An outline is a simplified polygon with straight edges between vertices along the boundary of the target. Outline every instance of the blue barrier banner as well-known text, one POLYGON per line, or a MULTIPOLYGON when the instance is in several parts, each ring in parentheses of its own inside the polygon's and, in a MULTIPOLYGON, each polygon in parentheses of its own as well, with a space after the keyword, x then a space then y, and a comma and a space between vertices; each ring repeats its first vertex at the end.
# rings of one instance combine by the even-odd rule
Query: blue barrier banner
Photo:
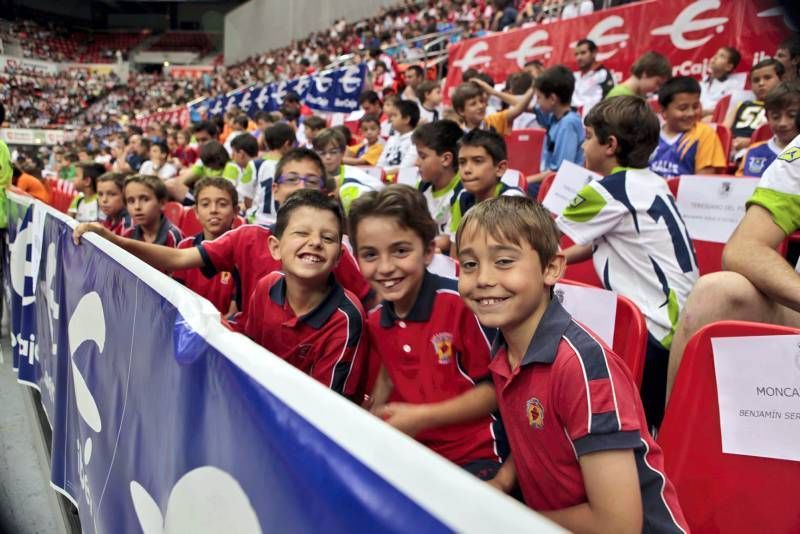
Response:
POLYGON ((548 522, 378 420, 242 336, 224 329, 212 304, 95 235, 86 235, 79 247, 71 242, 74 222, 43 204, 9 193, 10 278, 16 366, 20 380, 39 389, 52 429, 51 485, 77 505, 84 533, 133 532, 250 533, 296 531, 354 532, 557 531, 548 522))
POLYGON ((367 74, 366 64, 358 65, 323 71, 317 74, 304 76, 287 81, 251 87, 235 92, 208 98, 192 104, 189 108, 191 117, 199 117, 204 109, 211 116, 218 116, 235 107, 251 116, 260 111, 278 111, 282 105, 284 96, 291 91, 296 92, 307 106, 318 111, 348 113, 359 109, 358 98, 364 85, 367 74))

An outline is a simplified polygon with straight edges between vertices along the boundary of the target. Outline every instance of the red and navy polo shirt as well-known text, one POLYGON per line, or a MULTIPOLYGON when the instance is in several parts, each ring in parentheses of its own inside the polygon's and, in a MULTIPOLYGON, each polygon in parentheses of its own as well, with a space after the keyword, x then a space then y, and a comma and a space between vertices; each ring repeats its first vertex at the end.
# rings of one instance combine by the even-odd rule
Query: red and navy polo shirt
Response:
MULTIPOLYGON (((385 367, 394 386, 389 401, 417 404, 437 403, 451 399, 471 390, 480 382, 489 380, 490 345, 487 336, 475 316, 465 305, 458 294, 456 280, 441 277, 426 271, 417 299, 406 317, 400 318, 395 314, 393 304, 385 301, 370 312, 368 323, 371 355, 370 360, 379 359, 385 367)), ((489 414, 469 422, 424 430, 416 436, 417 440, 458 465, 464 465, 482 459, 501 460, 495 435, 497 420, 489 414)))
POLYGON ((113 218, 106 217, 102 222, 103 226, 115 234, 122 236, 134 226, 131 218, 126 209, 123 209, 113 218))
POLYGON ((286 279, 283 273, 273 272, 259 281, 250 300, 250 306, 244 326, 244 333, 265 348, 331 389, 355 401, 362 401, 361 375, 366 367, 365 359, 368 353, 364 311, 357 297, 345 289, 331 276, 329 281, 330 289, 327 295, 315 309, 301 317, 296 316, 286 298, 286 279))
POLYGON ((526 503, 535 510, 556 510, 588 502, 578 458, 589 453, 608 450, 629 449, 634 453, 642 496, 645 532, 689 532, 674 489, 664 473, 662 451, 649 434, 637 387, 623 361, 589 331, 572 319, 557 300, 553 300, 545 312, 519 367, 510 370, 504 339, 498 335, 492 348, 494 356, 490 368, 496 387, 499 407, 510 443, 520 486, 526 503))
MULTIPOLYGON (((238 273, 225 271, 218 273, 211 278, 206 277, 199 268, 193 268, 172 272, 173 278, 180 282, 199 295, 210 301, 220 312, 224 316, 228 314, 231 305, 237 293, 238 285, 238 273)), ((204 240, 203 231, 192 237, 188 237, 181 241, 177 248, 182 249, 192 248, 201 244, 204 240)))
MULTIPOLYGON (((201 270, 205 276, 212 277, 219 272, 227 271, 229 272, 238 271, 241 283, 241 292, 237 299, 238 308, 244 312, 238 321, 243 324, 246 320, 246 313, 249 308, 251 296, 259 280, 264 276, 272 272, 282 270, 281 262, 274 260, 268 248, 268 239, 272 233, 270 228, 258 225, 243 225, 227 232, 213 241, 201 243, 197 247, 203 259, 204 265, 201 270)), ((364 278, 351 254, 345 249, 333 273, 341 284, 363 301, 371 292, 370 286, 364 278)))
MULTIPOLYGON (((175 248, 183 238, 181 231, 176 227, 162 214, 161 216, 159 228, 154 244, 175 248)), ((144 241, 143 234, 140 224, 135 226, 126 230, 122 237, 124 237, 140 241, 144 241)))

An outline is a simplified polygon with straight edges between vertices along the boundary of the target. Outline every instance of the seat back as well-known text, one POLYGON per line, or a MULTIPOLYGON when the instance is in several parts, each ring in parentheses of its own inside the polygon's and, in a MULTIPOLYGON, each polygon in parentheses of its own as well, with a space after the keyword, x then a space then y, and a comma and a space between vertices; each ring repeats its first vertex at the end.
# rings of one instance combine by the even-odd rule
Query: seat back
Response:
POLYGON ((518 169, 526 176, 538 173, 540 168, 542 150, 546 134, 546 130, 539 128, 513 130, 506 137, 506 141, 508 153, 508 164, 510 168, 518 169))
MULTIPOLYGON (((640 387, 642 382, 647 344, 647 331, 645 319, 636 305, 626 297, 616 294, 616 307, 612 348, 615 353, 624 361, 636 383, 640 387)), ((561 279, 558 283, 596 289, 598 288, 570 279, 561 279)), ((576 320, 583 322, 579 308, 571 311, 576 320)))
POLYGON ((63 180, 59 178, 48 178, 46 182, 51 191, 51 205, 56 209, 62 212, 67 213, 72 202, 77 195, 77 192, 71 182, 63 180))
POLYGON ((723 124, 718 123, 714 125, 717 135, 721 142, 725 156, 725 160, 729 161, 731 147, 732 145, 732 133, 730 129, 723 124))
POLYGON ((755 130, 751 136, 751 144, 756 142, 767 141, 772 138, 773 134, 769 123, 765 123, 755 130))
POLYGON ((518 188, 527 193, 527 181, 525 175, 520 171, 509 167, 501 178, 502 182, 512 187, 518 188))
POLYGON ((184 216, 184 206, 178 202, 173 201, 169 201, 164 204, 163 208, 163 212, 166 218, 174 225, 179 228, 181 227, 182 220, 184 216))
POLYGON ((800 330, 786 327, 737 321, 725 321, 707 325, 692 337, 686 347, 658 436, 658 441, 663 449, 666 472, 676 489, 683 513, 694 533, 797 532, 800 525, 800 508, 797 497, 800 493, 800 462, 723 453, 722 448, 716 378, 711 338, 729 337, 800 334, 800 330))
POLYGON ((729 94, 722 97, 717 103, 713 111, 711 118, 711 122, 716 123, 721 123, 725 120, 729 108, 731 103, 732 95, 729 94))
POLYGON ((543 202, 543 201, 550 189, 556 176, 556 172, 551 172, 545 176, 541 182, 539 190, 536 199, 539 203, 543 202))

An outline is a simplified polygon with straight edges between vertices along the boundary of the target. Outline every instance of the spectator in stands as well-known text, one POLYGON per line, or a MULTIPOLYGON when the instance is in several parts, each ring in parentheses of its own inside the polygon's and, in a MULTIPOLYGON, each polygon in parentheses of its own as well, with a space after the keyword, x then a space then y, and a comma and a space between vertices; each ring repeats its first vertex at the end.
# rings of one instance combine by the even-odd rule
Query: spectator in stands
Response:
POLYGON ((347 148, 347 152, 342 161, 348 165, 355 165, 376 166, 383 151, 383 144, 380 133, 381 128, 379 117, 375 115, 367 114, 359 118, 359 131, 363 138, 362 143, 347 148))
MULTIPOLYGON (((705 325, 722 320, 754 321, 800 328, 800 300, 795 293, 800 278, 795 270, 776 249, 790 235, 800 228, 800 204, 800 136, 797 136, 765 171, 752 197, 748 200, 746 213, 723 251, 722 263, 726 271, 709 274, 700 278, 688 299, 680 318, 670 353, 669 375, 667 395, 669 395, 687 343, 693 334, 705 325)), ((796 128, 800 131, 800 113, 796 117, 796 128)))
POLYGON ((458 167, 458 144, 464 133, 458 124, 449 120, 442 120, 431 123, 423 124, 416 128, 412 136, 412 141, 415 145, 418 156, 416 164, 419 169, 420 181, 418 187, 425 199, 430 214, 438 228, 438 235, 433 239, 438 250, 449 253, 451 247, 450 222, 454 204, 463 187, 458 167))
MULTIPOLYGON (((644 530, 664 532, 689 532, 674 488, 664 473, 661 449, 651 436, 633 379, 621 359, 571 318, 551 292, 564 272, 564 255, 558 251, 558 232, 545 208, 526 198, 496 198, 480 205, 466 217, 455 239, 461 269, 459 292, 483 326, 498 329, 489 370, 496 388, 498 404, 511 447, 511 455, 490 484, 509 494, 519 485, 526 504, 570 531, 637 532, 644 530)), ((657 119, 652 116, 652 143, 657 137, 657 119)))
POLYGON ((242 172, 235 162, 230 160, 228 152, 223 145, 216 141, 208 141, 201 146, 199 152, 200 161, 190 168, 185 170, 178 176, 165 182, 170 198, 188 205, 194 204, 194 199, 190 191, 198 180, 205 177, 223 177, 237 183, 242 172))
POLYGON ((199 147, 212 140, 216 141, 219 136, 219 130, 213 122, 209 121, 201 121, 193 126, 192 133, 194 140, 194 148, 199 150, 199 147))
MULTIPOLYGON (((506 80, 506 89, 509 94, 520 97, 533 87, 534 78, 528 70, 523 70, 510 74, 506 80)), ((535 128, 540 127, 536 119, 536 115, 532 111, 532 107, 535 107, 536 102, 534 97, 528 107, 512 122, 512 130, 535 128)))
POLYGON ((675 330, 678 314, 698 276, 691 240, 665 181, 648 169, 648 159, 659 141, 659 120, 644 101, 638 97, 622 96, 603 101, 592 110, 585 120, 587 135, 584 145, 587 168, 604 176, 601 180, 591 182, 583 188, 556 221, 560 230, 576 244, 564 252, 568 263, 592 259, 605 288, 616 292, 632 300, 646 317, 648 331, 647 354, 641 391, 647 419, 651 426, 659 427, 663 416, 668 352, 675 330))
POLYGON ((122 236, 134 226, 131 218, 127 211, 124 194, 125 174, 116 172, 107 172, 98 177, 97 182, 98 204, 104 216, 102 221, 102 225, 111 232, 117 235, 122 236))
POLYGON ((737 152, 748 147, 752 135, 758 128, 767 122, 763 101, 767 94, 780 83, 784 73, 783 64, 774 59, 766 59, 756 64, 750 71, 750 84, 756 100, 742 102, 730 110, 724 123, 731 131, 733 136, 732 149, 737 152))
POLYGON ((513 0, 493 0, 493 4, 495 9, 495 13, 490 28, 493 31, 502 31, 516 23, 518 16, 518 12, 514 4, 513 0))
POLYGON ((313 179, 304 181, 297 178, 275 180, 275 175, 277 164, 282 157, 292 150, 296 142, 295 131, 289 124, 278 122, 266 129, 262 137, 266 143, 268 150, 261 162, 256 173, 256 179, 248 184, 242 184, 239 188, 249 221, 265 225, 274 224, 279 204, 292 192, 299 188, 308 187, 324 188, 324 177, 320 176, 319 184, 312 183, 313 179))
POLYGON ((425 74, 423 68, 418 65, 410 65, 404 73, 405 87, 401 94, 402 99, 420 103, 423 101, 418 97, 417 90, 420 84, 425 81, 425 74))
POLYGON ((127 168, 122 169, 127 171, 138 172, 143 163, 149 158, 151 143, 149 139, 144 138, 139 134, 134 134, 129 137, 123 160, 127 164, 127 168))
POLYGON ((186 130, 180 130, 175 135, 176 143, 176 147, 170 154, 173 159, 173 164, 177 167, 183 168, 192 166, 196 161, 198 157, 198 153, 196 149, 190 146, 191 133, 186 130))
POLYGON ((232 156, 232 151, 231 144, 234 139, 240 135, 247 133, 247 129, 249 120, 246 114, 239 114, 230 118, 227 122, 230 126, 230 131, 226 137, 224 143, 226 149, 232 156))
MULTIPOLYGON (((203 231, 194 236, 188 236, 179 243, 177 248, 182 249, 194 247, 206 241, 212 241, 231 229, 236 216, 238 197, 236 188, 232 182, 223 178, 204 178, 197 183, 194 192, 196 202, 194 209, 203 231)), ((171 274, 177 280, 196 293, 210 301, 225 318, 236 312, 234 301, 236 290, 235 278, 231 272, 221 272, 210 278, 205 277, 199 268, 180 270, 171 274)))
POLYGON ((163 181, 154 176, 146 175, 134 175, 126 178, 124 192, 127 210, 131 216, 134 226, 126 231, 122 237, 168 247, 173 248, 177 246, 183 238, 180 230, 171 223, 164 215, 162 210, 164 203, 168 200, 166 187, 163 181))
POLYGON ((557 171, 565 160, 583 166, 584 154, 581 146, 584 140, 584 129, 579 114, 571 108, 571 103, 575 80, 573 73, 563 65, 547 68, 533 83, 536 90, 537 105, 535 109, 537 120, 547 131, 542 153, 542 172, 526 177, 528 184, 528 193, 532 198, 536 198, 541 182, 550 172, 557 171))
POLYGON ((358 102, 365 115, 366 114, 375 115, 379 117, 383 114, 383 105, 379 96, 375 91, 367 90, 360 94, 358 102))
POLYGON ((534 59, 529 61, 525 64, 524 70, 529 73, 532 77, 534 79, 539 76, 544 69, 543 63, 539 60, 534 59))
POLYGON ((666 178, 687 174, 713 174, 722 172, 727 163, 721 142, 712 127, 698 120, 702 111, 700 99, 701 88, 699 83, 691 77, 674 77, 663 85, 658 94, 659 103, 664 121, 657 149, 651 158, 650 169, 666 178))
POLYGON ((778 46, 775 53, 774 58, 783 64, 785 72, 785 80, 788 81, 796 79, 800 76, 800 36, 793 34, 784 39, 778 46))
POLYGON ((455 88, 452 97, 452 104, 455 111, 462 119, 462 128, 466 131, 481 129, 490 130, 504 136, 509 132, 514 120, 526 109, 533 97, 533 88, 529 89, 526 93, 519 97, 497 91, 486 82, 478 78, 473 78, 470 82, 462 83, 455 88), (487 115, 486 111, 487 107, 486 100, 487 95, 496 96, 510 105, 508 109, 487 115))
POLYGON ((443 109, 442 102, 443 98, 440 83, 432 80, 425 80, 417 86, 417 95, 420 108, 420 123, 426 123, 435 122, 441 119, 443 114, 443 109))
POLYGON ((59 178, 66 181, 70 181, 73 180, 76 174, 76 164, 79 162, 77 153, 71 151, 67 151, 61 154, 57 153, 57 170, 59 178))
POLYGON ((796 119, 800 112, 800 79, 789 82, 782 82, 765 96, 764 107, 768 122, 773 133, 773 137, 766 141, 755 143, 748 148, 742 160, 742 164, 736 174, 739 175, 760 177, 779 155, 800 132, 797 126, 796 119))
POLYGON ((153 142, 150 148, 150 159, 142 164, 139 169, 139 174, 150 175, 157 176, 163 180, 171 178, 177 175, 177 168, 168 161, 169 152, 165 142, 153 142))
POLYGON ((362 272, 382 299, 382 304, 370 312, 368 324, 371 357, 380 367, 372 393, 372 412, 390 425, 411 436, 452 462, 484 480, 493 478, 501 465, 492 413, 496 409, 493 385, 480 380, 487 375, 490 358, 489 342, 479 323, 456 293, 457 281, 428 273, 427 267, 432 261, 437 228, 421 195, 411 187, 404 185, 391 185, 379 192, 371 192, 354 202, 349 218, 351 241, 362 272))
POLYGON ((331 192, 335 192, 341 203, 345 213, 349 211, 350 204, 357 198, 368 191, 382 188, 383 184, 376 178, 353 166, 342 163, 345 150, 347 145, 344 136, 336 129, 324 129, 315 137, 314 149, 321 159, 325 168, 326 174, 325 178, 327 183, 326 189, 331 192))
POLYGON ((631 69, 631 77, 616 85, 607 93, 606 98, 625 95, 646 98, 652 93, 658 91, 671 76, 672 68, 668 59, 658 52, 648 51, 636 60, 631 69))
POLYGON ((46 184, 39 177, 41 174, 41 162, 37 164, 32 162, 28 163, 18 163, 13 165, 12 178, 13 185, 22 191, 43 202, 50 203, 51 195, 50 191, 46 184))
POLYGON ((73 183, 78 194, 73 200, 68 210, 68 214, 74 218, 79 222, 93 222, 100 220, 100 215, 96 189, 97 189, 97 178, 105 172, 104 168, 101 164, 93 163, 78 163, 76 166, 76 173, 73 183))
POLYGON ((712 114, 716 105, 722 97, 732 94, 736 91, 743 89, 743 83, 739 80, 732 78, 731 75, 740 62, 741 54, 734 47, 726 46, 720 48, 711 59, 709 63, 710 74, 702 83, 701 103, 704 116, 712 114))
POLYGON ((387 142, 378 161, 377 166, 382 167, 387 174, 395 174, 402 168, 414 166, 417 159, 417 153, 411 138, 414 129, 419 121, 419 106, 413 101, 399 100, 395 104, 395 108, 390 111, 389 118, 395 133, 387 142))
MULTIPOLYGON (((245 191, 250 190, 249 184, 254 183, 257 179, 258 168, 261 164, 261 160, 258 159, 258 142, 255 137, 250 134, 245 132, 244 134, 237 135, 233 140, 231 144, 231 152, 232 156, 231 161, 238 167, 238 176, 233 181, 239 191, 245 191)), ((229 178, 223 174, 223 177, 229 178)))
POLYGON ((309 148, 313 147, 313 141, 316 135, 327 127, 327 123, 325 119, 317 115, 311 115, 304 120, 304 132, 307 142, 306 147, 309 148))
POLYGON ((612 73, 596 59, 598 49, 594 41, 587 39, 581 39, 576 44, 574 54, 578 69, 574 74, 575 78, 575 85, 572 98, 572 105, 579 109, 584 116, 589 112, 592 107, 604 98, 614 86, 614 81, 612 73))

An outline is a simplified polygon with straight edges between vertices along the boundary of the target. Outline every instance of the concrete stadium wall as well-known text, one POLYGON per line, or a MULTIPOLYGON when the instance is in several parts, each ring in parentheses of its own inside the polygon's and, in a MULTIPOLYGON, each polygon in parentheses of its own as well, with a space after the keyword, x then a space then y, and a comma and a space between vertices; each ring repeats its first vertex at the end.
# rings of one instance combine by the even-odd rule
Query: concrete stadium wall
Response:
POLYGON ((343 17, 350 22, 376 15, 382 6, 398 5, 398 0, 294 0, 287 2, 277 2, 273 0, 252 0, 228 13, 225 18, 224 52, 226 64, 234 63, 251 55, 287 45, 293 39, 305 38, 309 33, 327 28, 336 20, 343 17))

